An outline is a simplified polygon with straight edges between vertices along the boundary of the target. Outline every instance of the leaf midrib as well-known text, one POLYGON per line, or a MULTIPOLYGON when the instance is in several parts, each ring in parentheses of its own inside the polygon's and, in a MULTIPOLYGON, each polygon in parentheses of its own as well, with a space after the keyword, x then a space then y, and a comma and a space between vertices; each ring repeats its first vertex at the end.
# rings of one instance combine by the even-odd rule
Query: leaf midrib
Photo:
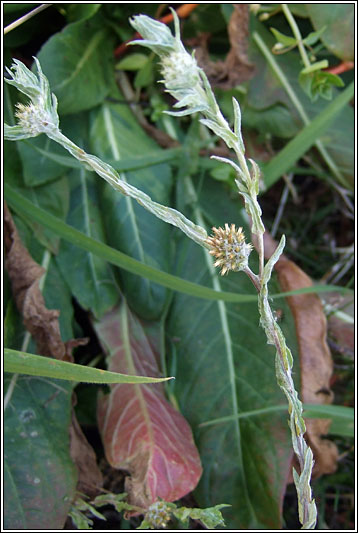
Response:
POLYGON ((79 73, 83 68, 86 62, 88 61, 92 54, 96 49, 101 40, 104 38, 107 32, 105 29, 102 29, 97 32, 92 38, 89 42, 87 46, 83 51, 82 57, 79 60, 77 64, 73 69, 70 76, 66 78, 60 83, 54 86, 53 89, 54 92, 61 90, 73 80, 79 73))

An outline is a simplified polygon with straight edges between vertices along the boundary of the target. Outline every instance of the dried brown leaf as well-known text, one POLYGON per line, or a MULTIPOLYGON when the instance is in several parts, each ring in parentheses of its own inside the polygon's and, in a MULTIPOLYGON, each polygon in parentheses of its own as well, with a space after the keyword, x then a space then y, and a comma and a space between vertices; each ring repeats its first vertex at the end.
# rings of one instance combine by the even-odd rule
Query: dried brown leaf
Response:
MULTIPOLYGON (((112 466, 129 472, 130 476, 126 478, 125 485, 129 503, 145 509, 152 503, 160 498, 167 501, 177 500, 194 489, 200 478, 202 470, 199 455, 194 443, 191 429, 182 415, 166 400, 162 383, 141 385, 121 384, 112 385, 110 394, 100 398, 98 405, 98 422, 107 459, 112 466)), ((108 313, 95 324, 95 328, 101 342, 110 356, 108 360, 108 369, 113 372, 159 377, 156 349, 156 340, 152 330, 143 327, 142 323, 130 312, 125 303, 108 313)))
MULTIPOLYGON (((4 204, 4 236, 6 256, 5 264, 11 283, 13 296, 20 313, 22 313, 25 327, 30 332, 36 343, 37 350, 39 354, 67 361, 73 361, 72 350, 77 346, 86 344, 89 339, 72 339, 64 343, 61 338, 59 322, 59 310, 47 310, 39 285, 39 281, 45 272, 43 268, 35 262, 21 241, 9 210, 4 204)), ((86 492, 86 488, 93 494, 94 487, 100 487, 102 483, 102 476, 97 465, 94 452, 84 436, 73 412, 72 417, 72 424, 69 429, 71 438, 70 445, 71 456, 79 471, 78 487, 81 492, 86 492)), ((73 402, 76 402, 75 392, 73 394, 73 402)))
POLYGON ((231 16, 228 27, 228 32, 230 44, 230 49, 226 57, 225 61, 218 61, 214 62, 210 60, 208 49, 208 42, 210 38, 210 34, 202 34, 198 37, 187 41, 191 46, 195 47, 195 56, 199 64, 204 70, 209 79, 212 86, 226 89, 230 89, 248 80, 252 77, 254 71, 254 67, 250 62, 248 58, 249 11, 249 6, 245 4, 233 4, 234 10, 231 16))

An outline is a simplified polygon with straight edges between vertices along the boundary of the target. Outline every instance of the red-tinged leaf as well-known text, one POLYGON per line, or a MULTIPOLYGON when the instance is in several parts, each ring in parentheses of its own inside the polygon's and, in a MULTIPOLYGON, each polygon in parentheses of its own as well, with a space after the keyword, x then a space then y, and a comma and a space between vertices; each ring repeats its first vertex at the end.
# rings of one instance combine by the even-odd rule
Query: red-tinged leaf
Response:
MULTIPOLYGON (((159 498, 168 501, 177 500, 194 489, 199 481, 202 471, 199 455, 194 443, 191 429, 182 415, 165 399, 163 384, 137 385, 118 384, 111 387, 110 394, 100 398, 98 405, 98 421, 107 460, 113 467, 126 470, 130 473, 125 486, 129 503, 139 506, 145 509, 159 498)), ((95 326, 100 341, 108 353, 108 370, 157 377, 159 372, 157 359, 152 338, 149 339, 144 326, 129 310, 124 302, 120 307, 106 314, 95 326)))

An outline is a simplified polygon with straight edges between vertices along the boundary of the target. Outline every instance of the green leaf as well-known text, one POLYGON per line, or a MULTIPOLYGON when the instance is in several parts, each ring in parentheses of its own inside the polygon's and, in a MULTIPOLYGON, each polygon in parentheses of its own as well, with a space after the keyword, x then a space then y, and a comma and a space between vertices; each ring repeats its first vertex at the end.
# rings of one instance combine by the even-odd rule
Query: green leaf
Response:
MULTIPOLYGON (((101 210, 109 244, 145 264, 165 271, 169 271, 170 259, 170 241, 171 227, 156 218, 131 198, 115 192, 110 185, 101 181, 101 210)), ((91 114, 91 132, 92 150, 105 161, 109 158, 119 161, 129 157, 135 157, 138 153, 144 156, 151 153, 155 145, 153 141, 145 135, 130 111, 123 105, 106 103, 91 114)), ((165 305, 167 293, 165 289, 144 279, 122 271, 121 276, 123 290, 130 305, 142 318, 154 319, 159 317, 165 305)), ((168 165, 159 165, 155 167, 146 168, 120 175, 121 179, 128 182, 149 195, 155 201, 163 205, 170 205, 171 173, 168 165)))
POLYGON ((304 74, 312 73, 312 72, 323 69, 328 67, 329 63, 328 64, 328 60, 324 59, 324 60, 319 61, 311 64, 303 69, 302 69, 301 73, 304 74))
POLYGON ((134 87, 137 89, 141 89, 148 86, 154 82, 154 66, 152 60, 148 59, 147 61, 137 73, 134 80, 134 87))
POLYGON ((24 11, 28 12, 35 8, 38 4, 34 3, 20 3, 12 4, 6 3, 8 4, 4 4, 3 9, 4 7, 4 13, 7 14, 12 13, 18 11, 24 11))
POLYGON ((73 113, 91 108, 102 102, 107 95, 113 79, 113 39, 108 29, 103 26, 103 19, 96 17, 68 25, 59 33, 52 36, 41 49, 38 55, 44 74, 48 77, 51 88, 59 100, 59 113, 64 114, 73 113))
POLYGON ((300 133, 283 148, 265 167, 263 173, 265 181, 265 185, 268 187, 272 186, 284 173, 289 171, 299 158, 319 139, 332 123, 334 119, 342 110, 352 98, 354 93, 354 84, 352 83, 342 92, 320 113, 314 118, 310 124, 302 129, 300 133))
POLYGON ((329 428, 329 433, 342 436, 354 437, 354 408, 349 407, 333 405, 304 404, 304 418, 330 418, 332 422, 329 428))
POLYGON ((63 156, 65 152, 63 148, 43 134, 35 138, 29 139, 17 143, 17 147, 20 155, 23 167, 23 177, 25 185, 31 187, 45 184, 58 178, 64 174, 64 168, 54 158, 50 159, 44 155, 48 152, 52 153, 55 157, 59 157, 63 156))
POLYGON ((8 372, 53 378, 75 382, 98 383, 154 383, 174 378, 155 378, 139 376, 131 376, 76 364, 41 356, 13 350, 6 348, 4 352, 5 357, 4 366, 5 372, 8 372))
POLYGON ((278 103, 265 109, 255 109, 251 107, 246 107, 243 119, 245 127, 249 127, 254 128, 262 134, 270 134, 276 137, 290 138, 297 134, 299 130, 299 128, 290 111, 287 106, 278 103))
POLYGON ((288 46, 290 47, 294 46, 298 43, 297 42, 296 38, 288 36, 287 36, 283 34, 275 28, 271 27, 270 29, 276 39, 276 41, 284 45, 284 46, 288 46))
POLYGON ((67 14, 67 18, 69 23, 76 22, 86 20, 90 18, 100 9, 102 4, 66 4, 65 7, 67 14))
POLYGON ((307 12, 315 29, 319 31, 325 25, 327 30, 322 34, 321 39, 329 51, 341 59, 347 61, 354 61, 354 5, 347 3, 337 3, 315 4, 306 4, 307 12))
MULTIPOLYGON (((192 426, 205 471, 194 495, 200 507, 209 507, 221 500, 231 505, 225 512, 225 521, 229 529, 250 529, 281 528, 281 495, 286 483, 285 472, 289 465, 291 454, 291 443, 284 411, 277 412, 269 417, 263 415, 250 419, 234 419, 219 428, 212 426, 200 427, 201 423, 219 416, 226 416, 274 404, 287 404, 276 382, 273 349, 267 346, 267 340, 259 325, 259 318, 256 303, 243 306, 221 302, 208 302, 181 294, 175 294, 169 316, 169 337, 175 339, 173 346, 177 367, 174 393, 177 398, 181 410, 192 426)), ((176 273, 187 279, 218 288, 235 290, 241 293, 252 293, 251 283, 243 273, 232 273, 220 279, 206 258, 204 251, 183 238, 177 252, 176 273)), ((210 225, 222 226, 224 222, 246 226, 239 214, 239 207, 215 181, 207 181, 199 199, 200 211, 195 210, 197 216, 203 215, 210 225)), ((290 312, 285 303, 285 310, 282 326, 289 345, 297 354, 294 325, 290 312)))
MULTIPOLYGON (((109 159, 106 162, 118 171, 130 171, 157 165, 166 162, 175 162, 182 150, 181 148, 172 148, 174 149, 161 150, 153 150, 144 156, 138 154, 134 157, 126 158, 120 161, 109 159)), ((40 146, 36 146, 32 144, 31 147, 37 154, 38 158, 46 158, 53 162, 68 168, 81 168, 82 164, 77 160, 70 156, 58 154, 49 150, 50 149, 43 150, 40 146)), ((9 141, 5 141, 6 145, 10 145, 9 141)), ((24 140, 25 144, 29 140, 24 140)), ((68 152, 60 152, 64 154, 68 152)), ((56 143, 57 146, 60 146, 56 143)))
POLYGON ((143 67, 148 63, 148 55, 143 54, 139 53, 134 53, 124 58, 116 64, 116 70, 124 70, 135 71, 139 70, 143 67))
POLYGON ((324 26, 317 31, 309 33, 308 36, 303 39, 303 43, 307 45, 308 46, 312 46, 320 39, 321 35, 325 32, 326 28, 326 26, 324 26))
POLYGON ((24 529, 49 530, 63 529, 71 503, 75 493, 77 478, 77 471, 70 457, 69 426, 71 421, 72 399, 72 384, 48 379, 16 375, 5 374, 5 390, 4 447, 6 451, 4 458, 4 483, 5 487, 4 512, 4 529, 20 530, 24 529))
MULTIPOLYGON (((70 287, 73 294, 84 309, 89 309, 98 317, 115 305, 119 297, 119 291, 111 269, 103 259, 85 251, 63 240, 57 257, 57 262, 63 276, 70 287)), ((101 212, 99 207, 98 192, 97 188, 99 180, 95 175, 83 169, 73 170, 70 175, 71 190, 70 205, 67 221, 73 226, 83 231, 84 234, 100 241, 104 240, 101 212)))
POLYGON ((42 293, 44 298, 46 307, 49 309, 58 309, 60 312, 58 319, 60 328, 61 338, 64 342, 73 338, 74 338, 74 334, 72 325, 73 321, 74 313, 72 301, 72 294, 67 284, 61 274, 54 257, 51 258, 44 277, 42 293))
POLYGON ((339 76, 319 70, 309 71, 305 69, 299 74, 299 81, 301 86, 308 96, 310 97, 311 101, 316 101, 319 96, 328 100, 332 100, 333 93, 332 88, 334 86, 343 87, 344 83, 339 76))
MULTIPOLYGON (((257 301, 257 296, 252 294, 239 294, 235 292, 217 291, 197 283, 187 281, 178 277, 148 266, 96 240, 90 238, 81 232, 64 223, 59 219, 37 207, 15 191, 9 185, 5 184, 5 192, 7 201, 16 212, 24 213, 59 235, 67 241, 103 259, 128 271, 147 278, 165 287, 200 298, 243 303, 257 301)), ((351 290, 343 287, 327 285, 317 285, 295 291, 283 292, 276 294, 271 294, 271 298, 281 298, 295 294, 330 292, 335 291, 352 294, 351 290)))
POLYGON ((201 509, 199 508, 191 508, 181 507, 177 509, 173 510, 174 516, 184 523, 187 523, 189 517, 194 520, 200 520, 206 528, 210 530, 214 529, 218 526, 225 526, 224 520, 220 509, 231 506, 225 504, 220 504, 210 508, 201 509))

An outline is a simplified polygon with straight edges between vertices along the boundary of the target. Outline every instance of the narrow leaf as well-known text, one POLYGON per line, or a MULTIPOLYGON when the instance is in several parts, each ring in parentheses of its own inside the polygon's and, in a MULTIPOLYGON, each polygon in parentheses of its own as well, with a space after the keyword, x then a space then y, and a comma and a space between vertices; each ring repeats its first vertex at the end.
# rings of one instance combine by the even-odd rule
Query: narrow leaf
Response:
POLYGON ((61 379, 75 382, 98 383, 155 383, 168 380, 174 378, 155 378, 131 375, 126 375, 85 366, 27 353, 13 350, 5 348, 4 353, 5 357, 4 364, 4 370, 8 372, 61 379))
POLYGON ((315 117, 309 125, 304 127, 298 135, 292 140, 266 165, 263 173, 266 187, 270 187, 285 173, 289 171, 299 158, 303 156, 312 145, 322 136, 333 120, 347 103, 350 101, 354 94, 354 83, 352 82, 349 86, 336 97, 320 114, 315 117))
MULTIPOLYGON (((25 214, 51 230, 57 235, 81 248, 90 252, 113 264, 136 274, 147 278, 173 290, 201 298, 234 302, 257 302, 257 296, 253 294, 239 294, 234 292, 218 291, 197 283, 188 281, 146 265, 94 239, 90 238, 81 232, 66 224, 46 211, 37 207, 7 184, 4 186, 6 199, 14 210, 20 214, 25 214)), ((319 285, 295 291, 289 291, 271 295, 272 298, 283 298, 290 295, 315 292, 320 293, 337 291, 338 292, 352 294, 352 290, 337 286, 329 285, 319 285)))

